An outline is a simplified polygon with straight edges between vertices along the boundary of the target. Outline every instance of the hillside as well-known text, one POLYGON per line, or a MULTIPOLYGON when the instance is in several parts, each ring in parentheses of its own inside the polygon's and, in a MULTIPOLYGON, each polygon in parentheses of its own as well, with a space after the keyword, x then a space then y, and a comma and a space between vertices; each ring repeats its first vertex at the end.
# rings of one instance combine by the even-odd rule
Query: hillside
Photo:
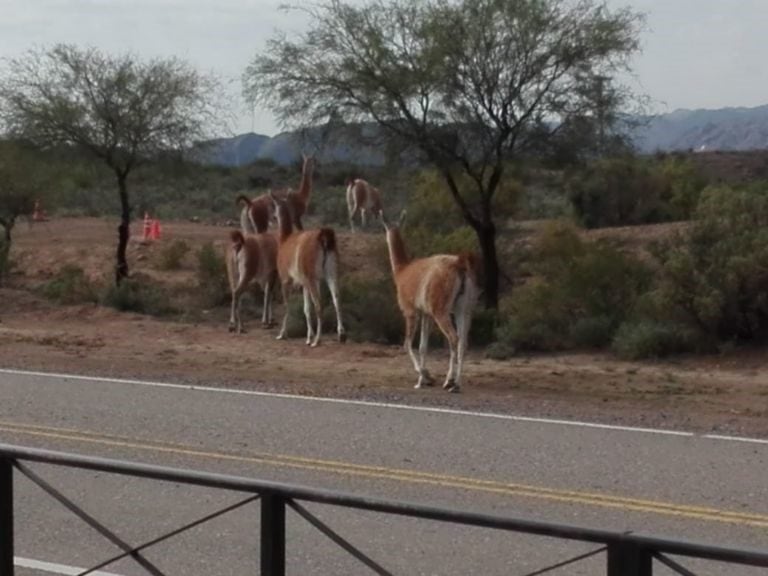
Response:
MULTIPOLYGON (((768 105, 752 108, 726 108, 714 110, 681 110, 646 118, 647 124, 636 131, 634 141, 641 152, 689 150, 702 151, 735 151, 768 149, 768 105)), ((273 137, 252 133, 214 140, 208 143, 203 156, 207 163, 228 166, 242 166, 260 159, 270 159, 282 165, 290 164, 300 156, 302 150, 321 150, 319 155, 322 162, 344 162, 362 165, 382 165, 386 154, 373 138, 375 127, 365 125, 338 130, 319 147, 319 142, 324 139, 320 129, 304 132, 284 132, 273 137)))
POLYGON ((635 141, 642 152, 682 150, 709 151, 717 150, 726 151, 768 149, 768 105, 752 108, 726 108, 715 110, 680 110, 650 118, 647 126, 637 131, 635 141))
POLYGON ((296 162, 303 152, 315 152, 322 163, 337 162, 379 166, 384 164, 385 157, 381 147, 375 140, 373 126, 356 126, 348 129, 342 128, 337 130, 331 135, 325 135, 321 129, 312 129, 302 132, 285 132, 272 137, 251 133, 213 140, 202 145, 199 153, 204 163, 235 167, 249 164, 257 160, 272 160, 281 165, 286 165, 296 162))

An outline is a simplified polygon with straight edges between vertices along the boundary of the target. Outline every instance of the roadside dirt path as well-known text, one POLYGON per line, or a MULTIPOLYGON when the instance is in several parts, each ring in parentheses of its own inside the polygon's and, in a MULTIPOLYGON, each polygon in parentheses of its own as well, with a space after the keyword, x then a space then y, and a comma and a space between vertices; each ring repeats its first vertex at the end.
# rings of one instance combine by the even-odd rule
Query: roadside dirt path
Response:
MULTIPOLYGON (((308 349, 302 338, 280 343, 274 339, 276 332, 262 330, 251 320, 251 332, 240 336, 227 333, 227 310, 213 310, 194 322, 167 321, 92 305, 56 306, 28 291, 67 262, 77 262, 93 275, 103 275, 112 253, 113 226, 98 219, 52 222, 49 227, 20 228, 14 249, 19 268, 13 280, 18 289, 0 289, 0 367, 150 379, 316 395, 445 406, 529 415, 768 437, 768 355, 764 349, 742 350, 724 355, 642 363, 624 362, 603 354, 521 355, 505 362, 486 359, 480 350, 470 351, 463 394, 447 394, 439 388, 414 391, 415 375, 402 347, 355 343, 337 344, 330 333, 318 349, 308 349)), ((227 228, 188 224, 166 227, 170 235, 196 242, 224 239, 227 228)), ((429 364, 435 376, 444 375, 448 354, 438 349, 430 353, 429 364)), ((350 256, 356 270, 370 247, 358 246, 350 256)), ((136 269, 142 269, 141 247, 131 246, 136 269)), ((190 271, 175 272, 174 282, 190 282, 190 271)))

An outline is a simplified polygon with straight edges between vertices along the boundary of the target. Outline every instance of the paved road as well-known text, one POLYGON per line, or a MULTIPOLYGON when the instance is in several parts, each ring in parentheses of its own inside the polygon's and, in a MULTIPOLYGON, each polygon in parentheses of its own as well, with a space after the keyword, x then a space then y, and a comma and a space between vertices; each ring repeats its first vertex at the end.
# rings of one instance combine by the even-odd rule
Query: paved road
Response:
MULTIPOLYGON (((768 549, 768 441, 745 441, 490 416, 232 392, 0 372, 0 442, 256 477, 444 506, 604 528, 648 532, 721 544, 768 549)), ((595 547, 585 545, 307 505, 313 512, 395 574, 524 574, 595 547)), ((239 500, 241 495, 37 465, 33 469, 134 545, 239 500)), ((21 574, 67 573, 67 567, 87 567, 116 553, 116 549, 26 480, 17 482, 17 552, 21 574)), ((167 574, 255 574, 258 563, 258 505, 249 505, 146 553, 167 574)), ((288 516, 289 574, 368 574, 366 569, 296 516, 288 516)), ((603 556, 565 569, 567 574, 602 574, 603 556)), ((705 574, 760 574, 761 570, 741 570, 687 563, 705 574)), ((103 569, 126 576, 145 573, 131 561, 122 561, 103 569)))

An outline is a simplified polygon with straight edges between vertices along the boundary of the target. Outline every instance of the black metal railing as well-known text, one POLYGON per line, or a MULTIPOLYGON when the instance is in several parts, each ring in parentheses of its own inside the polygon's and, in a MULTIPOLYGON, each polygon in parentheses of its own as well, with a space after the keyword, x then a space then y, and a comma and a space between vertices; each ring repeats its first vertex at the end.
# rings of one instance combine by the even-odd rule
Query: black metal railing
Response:
POLYGON ((0 576, 14 576, 14 534, 13 483, 14 469, 31 480, 121 549, 121 553, 81 572, 83 576, 123 558, 132 558, 150 574, 163 575, 161 571, 141 554, 144 549, 258 499, 261 507, 260 562, 262 576, 284 576, 286 553, 286 507, 290 508, 376 574, 389 575, 389 571, 354 546, 302 506, 299 502, 311 502, 394 515, 598 544, 596 549, 530 573, 525 576, 537 576, 602 553, 607 555, 607 576, 652 576, 654 560, 684 576, 694 574, 668 555, 672 555, 756 567, 768 567, 768 551, 731 548, 637 534, 608 531, 578 526, 512 518, 405 503, 241 477, 178 469, 6 445, 0 444, 0 576), (131 546, 60 493, 28 466, 29 461, 61 466, 247 493, 250 497, 141 545, 131 546))

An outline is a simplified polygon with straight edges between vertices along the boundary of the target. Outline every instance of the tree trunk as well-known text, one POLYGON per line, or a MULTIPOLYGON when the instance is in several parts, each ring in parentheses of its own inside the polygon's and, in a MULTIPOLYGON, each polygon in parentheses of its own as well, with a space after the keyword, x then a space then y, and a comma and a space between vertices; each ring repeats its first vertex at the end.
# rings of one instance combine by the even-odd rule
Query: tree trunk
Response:
POLYGON ((494 223, 490 222, 482 223, 478 226, 474 228, 477 235, 483 259, 484 299, 486 309, 494 309, 498 308, 499 296, 499 284, 500 272, 496 247, 496 229, 494 223))
POLYGON ((492 214, 491 200, 500 180, 502 170, 495 171, 483 196, 482 215, 480 219, 474 215, 462 197, 457 184, 449 168, 443 165, 440 170, 454 200, 459 208, 466 223, 474 229, 477 236, 483 258, 484 296, 486 309, 498 309, 500 272, 496 248, 496 230, 492 214))
POLYGON ((14 219, 0 222, 3 228, 3 239, 0 243, 0 285, 2 285, 5 276, 9 271, 9 257, 11 246, 11 231, 14 224, 14 219))
POLYGON ((128 265, 126 256, 126 252, 130 234, 130 207, 127 186, 127 175, 119 174, 117 176, 121 206, 121 221, 118 230, 117 264, 116 265, 116 284, 120 284, 122 280, 128 277, 128 265))

